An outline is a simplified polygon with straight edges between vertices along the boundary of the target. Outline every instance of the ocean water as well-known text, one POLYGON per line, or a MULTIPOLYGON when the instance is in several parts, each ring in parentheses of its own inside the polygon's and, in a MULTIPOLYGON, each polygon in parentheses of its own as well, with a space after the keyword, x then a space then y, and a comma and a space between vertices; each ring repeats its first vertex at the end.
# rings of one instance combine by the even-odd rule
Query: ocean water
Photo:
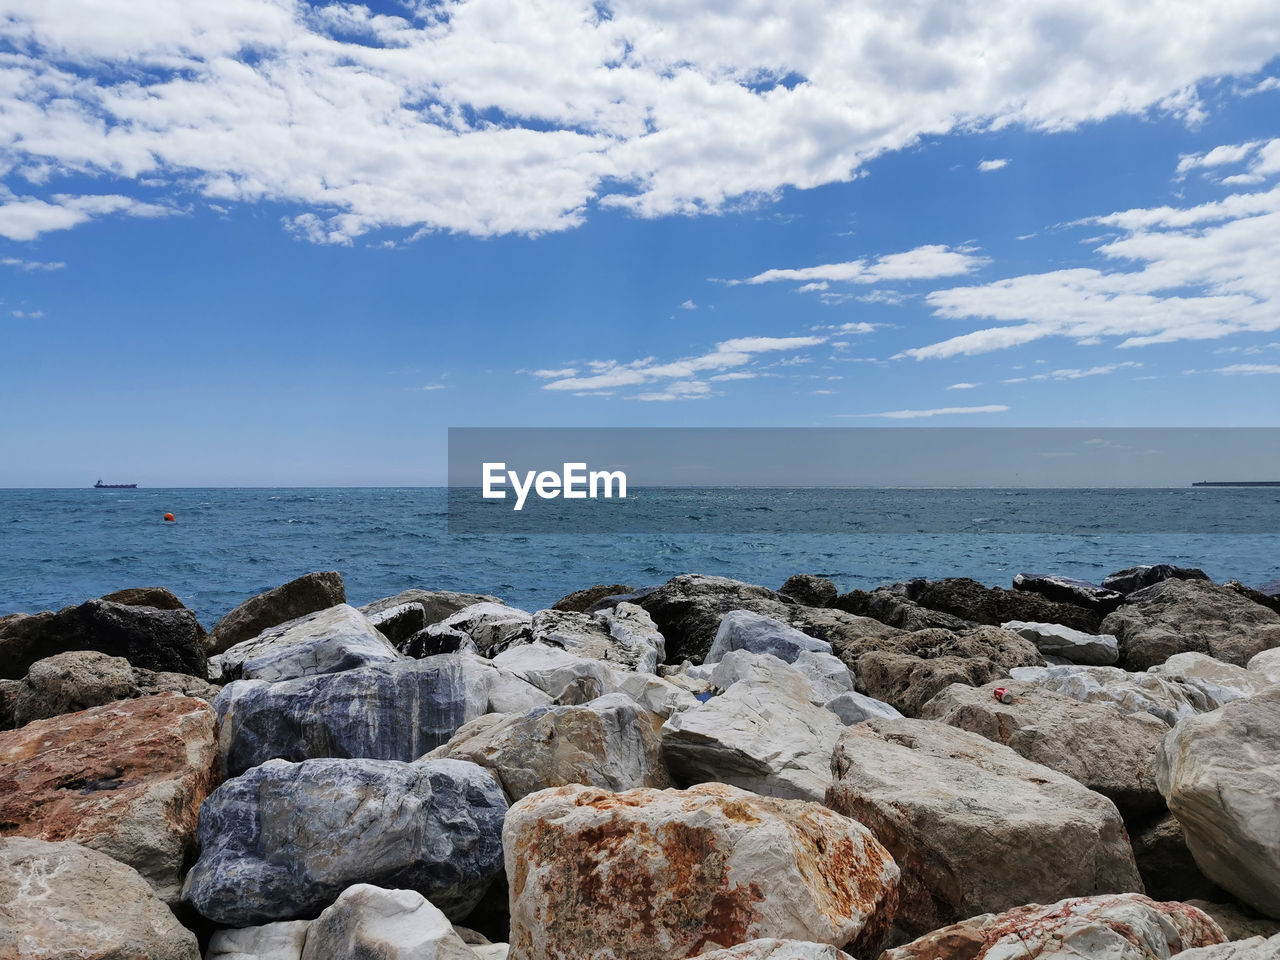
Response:
MULTIPOLYGON (((1280 579, 1280 535, 1273 533, 984 533, 980 522, 970 532, 801 533, 788 529, 737 535, 723 533, 501 534, 448 532, 446 491, 442 488, 0 490, 0 613, 53 609, 126 587, 159 585, 169 587, 209 626, 241 600, 309 571, 337 569, 344 576, 349 601, 357 605, 413 587, 490 593, 525 609, 545 608, 567 593, 596 583, 657 584, 679 573, 708 573, 776 587, 792 574, 805 571, 831 578, 842 591, 917 577, 970 576, 989 585, 1007 586, 1018 572, 1048 572, 1094 580, 1135 563, 1169 562, 1202 567, 1212 578, 1259 585, 1280 579), (163 522, 165 512, 175 513, 178 522, 163 522)), ((1207 517, 1259 516, 1257 530, 1274 530, 1280 489, 1212 492, 1207 517)), ((975 502, 975 491, 930 491, 933 508, 981 521, 991 518, 991 503, 975 502)), ((791 515, 807 512, 842 513, 856 492, 809 490, 786 507, 791 515)), ((742 510, 765 514, 776 507, 777 491, 725 491, 742 510)), ((1100 491, 1062 491, 1056 507, 1068 519, 1099 497, 1100 491)), ((1120 498, 1130 515, 1138 501, 1171 510, 1167 499, 1120 498)), ((878 510, 893 505, 894 491, 876 491, 878 510)), ((1143 529, 1129 522, 1117 511, 1115 529, 1143 529)), ((1241 529, 1207 522, 1200 529, 1241 529)))

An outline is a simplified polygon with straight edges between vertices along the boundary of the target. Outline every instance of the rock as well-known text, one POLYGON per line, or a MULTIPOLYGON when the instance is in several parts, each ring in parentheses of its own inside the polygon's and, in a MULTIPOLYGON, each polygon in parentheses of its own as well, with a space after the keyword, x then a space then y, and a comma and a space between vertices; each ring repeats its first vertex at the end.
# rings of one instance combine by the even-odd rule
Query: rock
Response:
POLYGON ((1243 941, 1231 942, 1184 951, 1179 956, 1188 960, 1273 960, 1280 955, 1280 934, 1267 939, 1256 937, 1243 941))
POLYGON ((1226 903, 1211 903, 1197 898, 1187 902, 1204 912, 1217 922, 1229 941, 1242 940, 1260 936, 1267 939, 1280 933, 1280 921, 1262 917, 1239 905, 1226 903))
POLYGON ((1035 644, 1040 654, 1060 657, 1070 662, 1079 664, 1107 666, 1114 665, 1119 659, 1118 641, 1115 636, 1104 634, 1090 634, 1057 624, 1032 623, 1021 621, 1012 621, 1002 624, 1002 628, 1016 633, 1035 644))
POLYGON ((182 927, 171 912, 135 870, 102 853, 71 842, 53 843, 31 838, 0 838, 0 956, 19 960, 122 960, 133 957, 148 960, 201 960, 196 936, 182 927))
POLYGON ((621 956, 634 960, 674 960, 768 936, 844 946, 858 955, 872 955, 886 932, 893 913, 898 876, 891 857, 865 828, 818 805, 760 797, 719 783, 680 791, 635 790, 617 794, 590 787, 568 786, 533 794, 511 807, 502 834, 511 887, 511 960, 621 956))
POLYGON ((463 636, 470 639, 481 654, 491 656, 529 637, 532 624, 532 615, 526 611, 493 602, 480 602, 464 608, 428 628, 428 634, 433 637, 442 638, 463 636))
POLYGON ((743 649, 730 651, 712 666, 709 679, 714 690, 726 690, 735 683, 748 679, 769 683, 780 669, 788 667, 808 684, 808 698, 812 703, 823 706, 834 697, 854 691, 854 679, 847 667, 838 659, 831 655, 806 651, 800 652, 794 662, 789 664, 770 654, 754 653, 743 649))
POLYGON ((663 761, 660 735, 661 717, 642 710, 624 694, 612 694, 579 706, 540 707, 525 715, 487 715, 464 726, 449 742, 432 752, 428 757, 467 760, 489 769, 502 785, 509 801, 514 802, 539 790, 571 784, 584 784, 618 792, 639 787, 663 788, 673 785, 663 761))
POLYGON ((1187 844, 1202 872, 1230 893, 1267 916, 1280 919, 1280 686, 1274 685, 1251 697, 1234 701, 1213 712, 1182 720, 1164 739, 1159 754, 1158 782, 1170 809, 1184 828, 1187 844))
POLYGON ((921 715, 1007 746, 1026 760, 1048 767, 1111 799, 1126 819, 1164 812, 1165 805, 1156 783, 1156 752, 1169 727, 1160 720, 1145 713, 1123 713, 1108 705, 1082 702, 1018 681, 1002 680, 978 688, 962 685, 948 687, 925 705, 921 715), (1001 685, 1014 695, 1009 705, 996 700, 993 691, 1001 685))
POLYGON ((627 603, 621 603, 612 609, 593 614, 546 610, 534 613, 528 638, 516 638, 503 646, 508 647, 524 641, 564 650, 577 656, 603 661, 619 669, 653 673, 665 657, 665 640, 643 608, 627 603))
POLYGON ((856 692, 847 692, 839 695, 826 702, 825 708, 833 713, 846 725, 863 722, 874 717, 892 718, 901 716, 900 712, 888 704, 856 692))
POLYGON ((1147 712, 1172 726, 1184 717, 1215 709, 1221 705, 1205 696, 1203 691, 1158 674, 1145 672, 1131 673, 1116 667, 1096 667, 1077 665, 1054 665, 1046 667, 1016 668, 1008 672, 1013 679, 1065 695, 1081 702, 1109 704, 1126 713, 1147 712))
POLYGON ((969 578, 950 578, 936 581, 911 581, 906 595, 921 606, 953 615, 978 624, 997 625, 1013 620, 1060 624, 1086 632, 1097 632, 1101 615, 1099 611, 1052 600, 1035 593, 986 586, 969 578))
POLYGON ((357 608, 367 616, 371 624, 400 652, 412 655, 406 648, 407 643, 414 635, 425 632, 427 626, 425 610, 421 603, 408 602, 368 612, 363 608, 357 608))
POLYGON ((998 914, 986 913, 934 931, 906 945, 885 952, 880 960, 994 960, 998 958, 1033 957, 1042 960, 1166 960, 1183 950, 1222 942, 1223 934, 1210 917, 1193 907, 1180 903, 1159 903, 1137 892, 1061 900, 1050 905, 1029 904, 998 914))
POLYGON ((599 601, 609 597, 632 593, 635 588, 621 584, 611 584, 607 585, 598 585, 571 593, 562 598, 551 607, 552 610, 583 613, 599 601))
POLYGON ((1116 635, 1120 645, 1121 665, 1132 670, 1145 669, 1161 663, 1178 653, 1191 652, 1204 653, 1224 662, 1242 666, 1257 653, 1280 645, 1280 615, 1214 583, 1200 580, 1167 579, 1129 595, 1125 605, 1105 618, 1101 630, 1116 635))
POLYGON ((712 697, 697 707, 672 715, 662 727, 662 751, 668 768, 677 784, 686 785, 711 781, 731 784, 765 796, 821 801, 831 780, 830 761, 833 745, 846 727, 835 714, 812 702, 812 689, 802 675, 774 657, 757 657, 751 677, 734 682, 722 695, 712 697))
POLYGON ((875 719, 846 728, 831 759, 835 781, 827 793, 827 806, 866 825, 891 852, 902 871, 897 925, 912 937, 978 913, 1001 911, 1029 901, 1052 902, 1065 897, 1142 889, 1121 817, 1112 802, 1053 769, 1026 761, 1009 748, 936 721, 875 719))
POLYGON ((269 761, 224 784, 203 804, 199 828, 201 855, 187 877, 184 896, 201 914, 219 924, 243 926, 313 916, 351 885, 361 883, 418 891, 452 918, 461 919, 473 908, 502 867, 501 826, 508 806, 493 775, 473 764, 448 759, 406 763, 395 761, 322 759, 293 764, 280 760, 269 761))
POLYGON ((813 607, 832 607, 839 593, 833 581, 810 574, 797 574, 789 578, 778 590, 778 594, 800 604, 813 607))
POLYGON ((585 702, 614 690, 615 671, 603 661, 579 656, 561 649, 533 643, 514 646, 493 658, 494 665, 516 676, 547 694, 552 700, 561 700, 572 687, 582 693, 574 702, 585 702))
POLYGON ((120 590, 103 596, 102 600, 129 606, 145 606, 165 610, 181 610, 186 608, 179 598, 165 587, 143 587, 120 590))
POLYGON ((234 646, 257 637, 267 630, 316 612, 326 610, 346 603, 345 588, 340 574, 335 571, 309 573, 282 585, 248 599, 223 616, 213 628, 206 641, 206 649, 211 656, 222 653, 234 646))
POLYGON ((1222 586, 1227 589, 1231 590, 1252 601, 1266 607, 1274 612, 1280 613, 1280 596, 1273 593, 1269 594, 1247 586, 1236 580, 1227 580, 1222 586))
POLYGON ((396 595, 378 600, 359 608, 367 616, 372 616, 387 609, 409 603, 414 603, 423 607, 426 627, 442 621, 466 607, 482 603, 503 604, 499 598, 487 595, 446 591, 429 591, 418 589, 410 589, 396 595))
POLYGON ((363 614, 344 603, 270 628, 252 639, 234 645, 211 660, 224 682, 243 679, 278 681, 348 670, 373 664, 405 660, 363 614))
POLYGON ((1042 574, 1028 574, 1018 573, 1013 580, 1013 589, 1033 592, 1054 601, 1072 604, 1099 611, 1104 615, 1118 607, 1123 600, 1123 594, 1115 590, 1103 587, 1085 580, 1042 574))
POLYGON ((5 679, 0 679, 0 730, 12 729, 16 725, 15 714, 16 702, 23 686, 20 681, 5 679))
POLYGON ((177 903, 184 870, 195 852, 197 812, 219 778, 215 734, 215 714, 206 702, 170 693, 105 705, 49 720, 37 720, 17 730, 0 733, 0 835, 82 843, 135 868, 166 902, 177 903))
POLYGON ((1102 587, 1126 595, 1169 579, 1196 580, 1207 581, 1211 579, 1202 571, 1196 568, 1183 568, 1168 564, 1133 566, 1111 574, 1103 579, 1102 587))
POLYGON ((217 695, 218 687, 191 675, 178 673, 164 673, 134 668, 125 658, 109 656, 95 651, 73 651, 35 662, 15 689, 13 720, 18 727, 34 720, 61 715, 116 701, 171 691, 211 701, 217 695))
POLYGON ((1226 899, 1228 894, 1201 873, 1187 847, 1183 830, 1176 818, 1166 812, 1140 824, 1130 826, 1129 830, 1136 863, 1147 892, 1153 899, 1187 901, 1198 898, 1226 899))
POLYGON ((301 960, 310 921, 282 921, 253 927, 218 929, 211 935, 205 960, 301 960))
POLYGON ((869 593, 856 590, 837 598, 835 605, 837 609, 860 616, 869 617, 893 627, 908 631, 939 629, 961 632, 973 627, 974 623, 961 617, 923 607, 907 596, 908 586, 904 583, 879 587, 869 593))
POLYGON ((471 638, 460 631, 448 629, 437 629, 434 625, 413 634, 396 647, 399 651, 409 657, 419 659, 449 653, 465 653, 478 654, 478 648, 471 638))
POLYGON ((1260 692, 1271 684, 1266 677, 1242 667, 1226 663, 1201 653, 1183 653, 1175 655, 1162 664, 1151 667, 1148 672, 1200 691, 1209 702, 1220 705, 1260 692))
POLYGON ((625 694, 640 707, 665 719, 673 713, 694 707, 698 703, 694 691, 670 678, 662 678, 655 675, 630 672, 614 673, 611 684, 616 692, 625 694))
POLYGON ((457 934, 446 916, 419 893, 411 890, 389 890, 366 884, 356 884, 346 889, 309 927, 301 960, 338 960, 342 958, 367 958, 375 960, 477 960, 476 954, 457 934))
POLYGON ((449 740, 462 725, 487 713, 489 702, 488 672, 464 658, 446 656, 366 666, 346 671, 280 682, 238 681, 228 685, 214 703, 219 717, 219 745, 228 776, 235 776, 269 759, 296 761, 326 757, 413 761, 449 740))
POLYGON ((705 952, 699 955, 707 960, 854 960, 850 956, 831 944, 821 944, 803 941, 767 938, 754 940, 727 948, 705 952))
POLYGON ((725 613, 704 660, 707 665, 717 663, 731 650, 744 650, 759 654, 770 654, 792 664, 803 651, 832 655, 832 646, 828 643, 811 637, 772 618, 745 610, 736 610, 725 613))
POLYGON ((1247 662, 1247 669, 1253 672, 1261 674, 1263 678, 1272 683, 1280 683, 1280 648, 1274 648, 1255 655, 1247 662))
POLYGON ((29 616, 18 614, 0 619, 0 677, 20 680, 35 661, 73 650, 92 650, 127 659, 134 666, 152 670, 180 672, 203 678, 207 677, 207 662, 201 641, 202 632, 193 613, 187 609, 165 610, 142 606, 132 606, 96 599, 78 605, 64 608, 56 613, 45 612, 29 616))

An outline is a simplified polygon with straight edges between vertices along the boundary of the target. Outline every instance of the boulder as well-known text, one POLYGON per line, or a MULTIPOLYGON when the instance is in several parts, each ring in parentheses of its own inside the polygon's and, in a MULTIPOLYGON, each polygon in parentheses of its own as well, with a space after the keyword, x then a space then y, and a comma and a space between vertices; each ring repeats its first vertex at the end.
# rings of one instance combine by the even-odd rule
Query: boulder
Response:
POLYGON ((442 621, 466 607, 482 603, 503 604, 499 598, 487 595, 446 591, 430 591, 418 589, 410 589, 394 596, 378 600, 359 608, 364 613, 370 617, 387 609, 411 603, 420 605, 424 609, 425 627, 442 621))
POLYGON ((526 611, 504 605, 498 602, 481 602, 465 607, 428 628, 428 635, 441 644, 451 637, 451 643, 464 638, 470 640, 481 654, 491 656, 529 637, 532 624, 532 615, 526 611))
POLYGON ((859 616, 872 618, 887 625, 907 631, 916 631, 930 629, 942 629, 960 632, 973 627, 973 623, 963 618, 924 607, 909 598, 907 583, 878 587, 870 592, 855 590, 838 597, 834 605, 837 609, 859 616))
POLYGON ((825 708, 836 715, 846 726, 863 722, 874 717, 892 718, 901 716, 900 712, 888 704, 856 692, 847 692, 839 695, 826 702, 825 708))
POLYGON ((621 584, 610 584, 606 585, 597 585, 570 593, 553 604, 552 610, 581 613, 585 612, 599 601, 611 597, 632 593, 635 588, 621 584))
POLYGON ((367 884, 356 884, 348 888, 311 923, 300 960, 338 960, 342 958, 367 958, 379 960, 477 960, 476 954, 458 935, 447 917, 419 893, 412 890, 384 889, 367 884))
POLYGON ((170 693, 104 705, 53 719, 34 721, 19 729, 0 733, 0 835, 30 837, 51 841, 77 841, 136 868, 165 902, 177 903, 183 874, 195 851, 197 815, 202 802, 219 780, 213 709, 203 701, 170 693))
POLYGON ((466 760, 489 769, 502 785, 510 803, 540 790, 571 784, 584 784, 618 792, 640 787, 664 788, 673 785, 663 761, 659 731, 662 719, 641 709, 625 694, 612 694, 583 705, 540 707, 525 715, 487 715, 467 724, 447 743, 433 751, 428 757, 466 760))
POLYGON ((344 603, 274 626, 255 637, 232 646, 211 661, 223 682, 244 679, 279 681, 343 671, 378 663, 405 660, 363 614, 344 603))
POLYGON ((1147 712, 1172 726, 1184 717, 1215 709, 1222 704, 1209 699, 1201 689, 1191 687, 1154 673, 1143 672, 1131 673, 1116 667, 1096 667, 1077 665, 1054 665, 1046 667, 1016 668, 1008 672, 1011 678, 1085 702, 1109 704, 1126 713, 1147 712))
MULTIPOLYGON (((698 701, 693 690, 678 678, 664 677, 627 671, 615 673, 612 678, 612 685, 615 691, 626 695, 642 708, 665 719, 673 713, 696 706, 698 701)), ((696 693, 707 692, 699 688, 696 693)))
POLYGON ((1270 683, 1280 683, 1280 648, 1274 648, 1255 655, 1247 663, 1248 670, 1259 674, 1270 683))
MULTIPOLYGON (((1280 933, 1280 921, 1260 916, 1248 908, 1238 904, 1222 902, 1215 903, 1197 899, 1187 901, 1210 916, 1224 932, 1228 941, 1242 940, 1260 936, 1266 939, 1280 933)), ((1221 894, 1222 899, 1226 900, 1226 894, 1221 894)))
POLYGON ((796 670, 772 657, 756 657, 751 675, 732 684, 725 692, 697 706, 672 715, 661 728, 663 757, 676 783, 684 785, 706 782, 728 783, 762 795, 789 799, 822 800, 831 781, 830 759, 835 743, 846 726, 835 714, 812 701, 812 687, 796 670))
POLYGON ((778 590, 778 594, 799 604, 814 607, 833 607, 839 592, 831 580, 810 574, 797 574, 790 577, 778 590))
POLYGON ((708 678, 713 690, 726 690, 735 683, 748 679, 770 682, 778 671, 786 667, 803 678, 809 687, 808 698, 814 704, 823 705, 836 696, 854 691, 854 676, 839 659, 827 654, 801 651, 794 662, 788 664, 774 655, 751 652, 747 650, 732 650, 712 666, 708 678))
POLYGON ((1184 827, 1187 844, 1202 872, 1230 893, 1267 916, 1280 919, 1280 685, 1274 685, 1251 697, 1234 701, 1213 712, 1182 720, 1164 739, 1159 754, 1158 781, 1170 810, 1184 827))
POLYGON ((92 650, 127 659, 134 666, 157 671, 181 672, 206 679, 208 666, 201 640, 203 633, 193 613, 187 609, 165 610, 147 606, 134 606, 94 599, 79 605, 33 615, 17 614, 0 619, 0 678, 21 679, 35 661, 73 650, 92 650))
POLYGON ((129 606, 143 606, 166 610, 180 610, 186 608, 179 598, 166 587, 142 587, 125 589, 101 596, 102 600, 129 606))
POLYGON ((707 664, 716 664, 730 651, 743 650, 758 654, 770 654, 788 663, 793 663, 802 652, 833 654, 830 643, 815 639, 794 628, 769 617, 745 610, 734 610, 723 615, 712 643, 703 661, 707 664))
POLYGON ((585 786, 568 786, 533 794, 511 807, 503 832, 507 876, 511 882, 511 960, 624 956, 634 960, 674 960, 768 936, 841 946, 860 956, 872 955, 886 933, 893 914, 898 872, 890 856, 865 827, 815 804, 764 798, 719 783, 681 791, 640 789, 617 794, 585 786))
POLYGON ((248 599, 222 617, 210 632, 206 642, 207 652, 211 655, 219 654, 238 644, 256 637, 270 629, 313 613, 346 603, 345 587, 338 571, 308 573, 289 582, 248 599))
POLYGON ((1160 903, 1136 892, 1067 899, 1047 906, 1031 903, 999 914, 986 913, 931 932, 912 942, 885 952, 879 960, 991 960, 1022 957, 1052 960, 1165 960, 1184 950, 1222 942, 1223 934, 1211 918, 1197 909, 1182 903, 1160 903))
POLYGON ((107 855, 73 842, 49 842, 32 838, 0 838, 0 957, 24 960, 120 960, 138 958, 149 960, 201 960, 196 935, 185 929, 135 870, 107 855))
POLYGON ((1162 664, 1151 667, 1148 672, 1199 691, 1211 703, 1221 705, 1259 692, 1271 685, 1271 681, 1265 676, 1240 666, 1226 663, 1201 653, 1184 653, 1174 655, 1162 664))
POLYGON ((850 956, 831 944, 822 944, 803 941, 767 938, 754 940, 727 948, 705 952, 699 955, 707 960, 854 960, 850 956))
POLYGON ((1062 624, 1085 632, 1097 632, 1101 615, 1100 611, 1049 599, 1036 593, 986 586, 969 578, 949 578, 937 581, 919 580, 908 583, 907 596, 921 606, 953 615, 977 624, 996 625, 1013 620, 1062 624))
POLYGON ((219 744, 228 777, 273 758, 295 761, 326 757, 413 761, 449 740, 462 725, 487 713, 489 702, 488 672, 464 658, 446 656, 365 666, 347 671, 273 683, 256 680, 229 683, 215 702, 219 720, 219 744))
POLYGON ((12 729, 16 725, 15 716, 16 701, 23 687, 21 681, 6 679, 0 679, 0 730, 12 729))
POLYGON ((35 720, 61 715, 116 701, 170 691, 210 701, 218 694, 218 687, 188 674, 150 671, 134 667, 123 657, 113 657, 94 651, 73 651, 35 662, 15 690, 13 713, 14 724, 20 726, 35 720))
POLYGON ((1130 594, 1168 579, 1196 580, 1207 581, 1211 579, 1199 568, 1183 568, 1168 564, 1156 564, 1131 567, 1111 574, 1103 580, 1102 587, 1126 595, 1130 594))
POLYGON ((1249 587, 1236 580, 1229 580, 1223 583, 1224 588, 1231 590, 1252 601, 1268 608, 1275 612, 1280 613, 1280 595, 1273 593, 1268 593, 1249 587))
POLYGON ((1106 704, 1085 703, 1024 683, 1005 679, 976 688, 959 684, 949 687, 923 706, 922 717, 975 733, 993 742, 1004 744, 1026 760, 1046 766, 1111 799, 1126 819, 1164 812, 1165 805, 1156 783, 1156 753, 1169 727, 1162 721, 1146 713, 1125 714, 1106 704), (993 690, 1003 685, 1014 697, 1008 705, 996 699, 993 690))
POLYGON ((902 872, 897 926, 911 937, 980 913, 1001 911, 1029 901, 1052 902, 1065 897, 1142 890, 1121 817, 1111 801, 1052 769, 1023 759, 1010 748, 936 721, 874 719, 844 729, 831 761, 835 780, 826 797, 827 806, 866 825, 892 853, 902 872))
POLYGON ((505 648, 523 642, 530 642, 564 650, 577 656, 603 661, 619 669, 653 673, 665 658, 665 640, 643 608, 629 603, 621 603, 612 609, 593 614, 548 610, 539 611, 533 615, 529 635, 505 643, 505 648))
POLYGON ((371 611, 364 608, 357 608, 368 617, 370 623, 400 652, 412 655, 406 647, 410 638, 425 631, 427 626, 425 610, 421 603, 408 602, 371 611))
POLYGON ((227 928, 214 931, 210 938, 205 960, 301 960, 310 921, 282 921, 258 926, 238 928, 227 928))
POLYGON ((1228 894, 1201 873, 1188 849, 1182 827, 1173 815, 1166 812, 1140 822, 1130 823, 1129 830, 1136 863, 1148 895, 1157 900, 1228 899, 1228 894))
POLYGON ((1243 666, 1257 653, 1280 645, 1280 615, 1222 586, 1203 580, 1167 579, 1129 595, 1126 604, 1108 616, 1101 625, 1102 632, 1114 634, 1118 639, 1122 665, 1133 671, 1159 665, 1177 653, 1194 652, 1207 654, 1227 663, 1243 666))
POLYGON ((359 882, 420 892, 453 919, 461 919, 473 908, 502 868, 501 830, 507 804, 493 775, 473 764, 448 759, 417 762, 321 759, 296 764, 273 759, 220 786, 204 803, 199 822, 200 857, 187 876, 183 897, 201 914, 219 924, 241 926, 314 916, 348 887, 359 882))
POLYGON ((1123 600, 1123 593, 1084 580, 1045 574, 1030 574, 1018 573, 1013 580, 1014 589, 1036 593, 1054 601, 1072 604, 1099 611, 1104 615, 1118 607, 1123 600))
POLYGON ((1033 623, 1022 621, 1011 621, 1001 625, 1003 629, 1014 632, 1033 643, 1042 655, 1059 657, 1072 663, 1090 665, 1111 666, 1119 660, 1118 640, 1115 636, 1104 634, 1090 634, 1057 624, 1033 623))
POLYGON ((1273 960, 1280 955, 1280 935, 1275 935, 1267 940, 1260 936, 1241 941, 1228 942, 1217 945, 1197 948, 1182 952, 1179 956, 1181 960, 1273 960))

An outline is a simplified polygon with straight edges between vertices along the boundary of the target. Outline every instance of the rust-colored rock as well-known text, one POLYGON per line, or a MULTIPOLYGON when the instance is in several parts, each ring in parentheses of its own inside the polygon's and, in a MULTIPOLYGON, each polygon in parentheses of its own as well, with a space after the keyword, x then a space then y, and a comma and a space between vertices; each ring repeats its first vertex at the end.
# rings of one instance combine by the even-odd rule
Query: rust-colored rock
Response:
POLYGON ((177 903, 183 874, 193 856, 199 806, 218 781, 214 712, 207 702, 173 693, 163 694, 109 704, 55 718, 35 721, 17 730, 0 733, 0 836, 81 842, 137 869, 166 903, 177 903))
POLYGON ((899 871, 891 856, 862 825, 813 803, 761 797, 723 784, 704 784, 685 790, 636 789, 619 794, 574 784, 527 796, 509 810, 502 835, 511 894, 511 960, 598 960, 621 955, 633 960, 676 960, 766 937, 832 944, 864 957, 881 946, 896 908, 899 871))

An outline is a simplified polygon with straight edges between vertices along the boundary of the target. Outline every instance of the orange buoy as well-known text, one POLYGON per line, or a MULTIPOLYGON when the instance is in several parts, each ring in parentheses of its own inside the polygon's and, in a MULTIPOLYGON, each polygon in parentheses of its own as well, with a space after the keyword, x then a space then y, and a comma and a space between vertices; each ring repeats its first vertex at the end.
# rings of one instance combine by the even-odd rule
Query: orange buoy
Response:
POLYGON ((163 519, 167 522, 175 522, 175 517, 173 513, 165 513, 163 519))

